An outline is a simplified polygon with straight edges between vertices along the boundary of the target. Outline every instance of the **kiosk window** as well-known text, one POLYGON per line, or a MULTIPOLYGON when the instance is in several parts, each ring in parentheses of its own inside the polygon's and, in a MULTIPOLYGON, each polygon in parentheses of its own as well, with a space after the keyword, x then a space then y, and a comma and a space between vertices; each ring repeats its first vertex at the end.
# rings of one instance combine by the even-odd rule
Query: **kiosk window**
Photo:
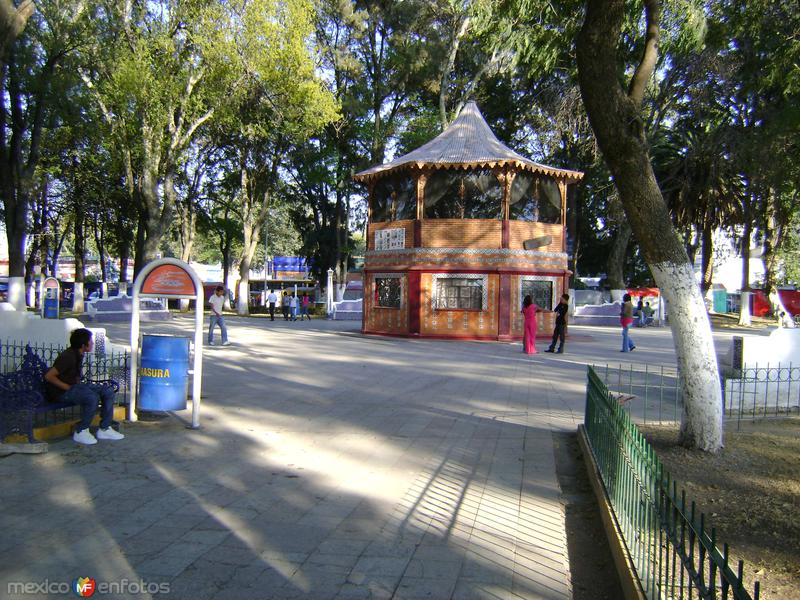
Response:
POLYGON ((459 278, 444 278, 437 280, 436 286, 435 307, 437 310, 448 309, 482 310, 483 284, 483 279, 459 278))
POLYGON ((375 298, 377 306, 387 308, 401 308, 402 289, 401 284, 401 279, 396 277, 391 278, 375 278, 375 298))
POLYGON ((520 302, 524 299, 526 295, 531 295, 533 302, 541 308, 545 310, 553 310, 553 290, 554 282, 545 280, 523 280, 521 283, 521 289, 520 302))

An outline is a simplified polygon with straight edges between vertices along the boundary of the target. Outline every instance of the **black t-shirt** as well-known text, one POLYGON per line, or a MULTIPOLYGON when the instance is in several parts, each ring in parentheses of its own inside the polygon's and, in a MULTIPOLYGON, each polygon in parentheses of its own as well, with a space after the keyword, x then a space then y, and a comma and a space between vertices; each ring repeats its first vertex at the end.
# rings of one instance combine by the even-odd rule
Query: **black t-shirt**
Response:
POLYGON ((557 313, 556 322, 557 325, 566 324, 567 321, 568 305, 561 303, 559 303, 554 310, 557 313))
MULTIPOLYGON (((58 371, 58 379, 67 384, 72 385, 76 384, 80 382, 83 355, 77 349, 69 348, 60 353, 52 366, 58 371)), ((47 382, 47 387, 49 400, 58 402, 65 391, 47 382)))

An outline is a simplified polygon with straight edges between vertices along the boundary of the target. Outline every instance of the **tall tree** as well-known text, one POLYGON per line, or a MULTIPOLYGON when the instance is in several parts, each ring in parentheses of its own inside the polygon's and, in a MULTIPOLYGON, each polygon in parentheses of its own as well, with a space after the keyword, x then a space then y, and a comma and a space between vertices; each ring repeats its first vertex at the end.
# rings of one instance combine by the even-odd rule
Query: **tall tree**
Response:
POLYGON ((624 88, 619 76, 626 69, 617 59, 626 6, 625 0, 587 0, 585 20, 577 41, 577 56, 580 87, 589 119, 606 162, 612 174, 634 234, 639 242, 651 271, 669 306, 670 321, 680 372, 680 384, 684 405, 681 433, 681 442, 690 447, 716 453, 723 445, 722 402, 715 350, 708 316, 685 249, 674 230, 667 207, 657 183, 650 160, 642 109, 643 95, 657 65, 662 6, 659 0, 644 0, 645 39, 641 58, 624 88))
POLYGON ((9 300, 20 310, 24 309, 25 250, 31 200, 36 186, 34 179, 40 156, 42 135, 46 124, 57 128, 58 122, 52 115, 56 97, 64 97, 75 65, 66 65, 86 38, 88 5, 83 1, 51 2, 46 0, 40 3, 35 11, 32 2, 23 2, 16 8, 7 0, 0 0, 0 196, 3 202, 5 226, 9 249, 9 300))

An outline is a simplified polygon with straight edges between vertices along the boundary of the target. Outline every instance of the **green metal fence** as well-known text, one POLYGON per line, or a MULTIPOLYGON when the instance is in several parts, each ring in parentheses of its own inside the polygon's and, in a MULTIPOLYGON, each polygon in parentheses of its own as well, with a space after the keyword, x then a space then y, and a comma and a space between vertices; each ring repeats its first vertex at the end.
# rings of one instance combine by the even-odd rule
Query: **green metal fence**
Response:
POLYGON ((724 385, 722 389, 725 415, 727 419, 749 420, 790 417, 800 415, 800 367, 792 364, 755 364, 746 364, 742 369, 728 373, 722 380, 724 385))
POLYGON ((736 572, 730 568, 728 545, 724 544, 722 552, 718 550, 715 530, 707 527, 704 515, 696 510, 694 502, 687 500, 685 491, 678 492, 677 484, 666 471, 649 444, 592 367, 588 367, 585 426, 591 448, 623 537, 645 594, 650 600, 713 599, 759 600, 759 583, 755 582, 753 596, 743 586, 743 564, 740 560, 736 572))
MULTIPOLYGON (((789 364, 748 365, 736 371, 726 371, 721 378, 721 390, 723 401, 723 414, 726 422, 736 422, 739 429, 742 422, 774 418, 787 418, 800 414, 800 367, 789 364)), ((629 364, 613 365, 594 365, 593 369, 608 389, 623 400, 623 406, 635 423, 675 424, 680 423, 683 406, 678 370, 674 367, 629 364)))

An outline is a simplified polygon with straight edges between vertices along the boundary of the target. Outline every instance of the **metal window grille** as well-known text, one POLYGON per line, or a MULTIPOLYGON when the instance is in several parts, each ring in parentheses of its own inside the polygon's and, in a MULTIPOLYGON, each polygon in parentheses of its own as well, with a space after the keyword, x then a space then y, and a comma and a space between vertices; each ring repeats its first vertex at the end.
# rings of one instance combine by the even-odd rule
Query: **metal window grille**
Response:
POLYGON ((401 308, 402 288, 400 278, 375 278, 377 302, 377 306, 391 308, 401 308))
POLYGON ((483 279, 455 278, 445 278, 437 281, 436 309, 461 309, 482 310, 483 283, 483 279))

